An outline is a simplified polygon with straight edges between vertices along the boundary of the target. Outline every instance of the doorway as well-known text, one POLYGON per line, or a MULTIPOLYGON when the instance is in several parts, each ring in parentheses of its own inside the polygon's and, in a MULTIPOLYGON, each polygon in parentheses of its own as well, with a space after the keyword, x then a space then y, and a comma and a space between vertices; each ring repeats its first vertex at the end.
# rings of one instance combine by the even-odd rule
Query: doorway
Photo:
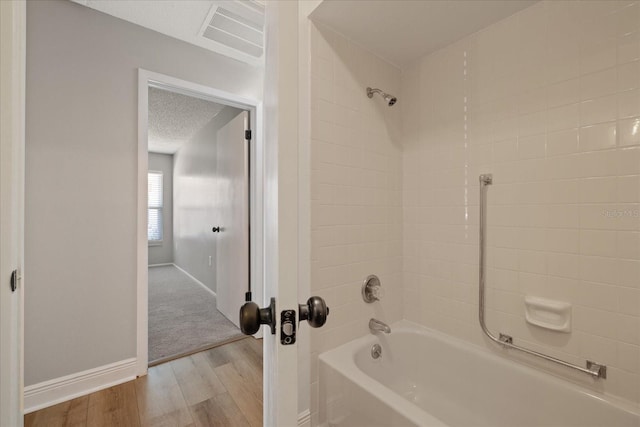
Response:
POLYGON ((258 103, 216 90, 140 69, 139 86, 139 225, 138 244, 138 343, 139 371, 145 374, 147 365, 152 366, 244 338, 238 326, 238 310, 251 286, 255 300, 259 302, 262 295, 261 267, 257 255, 259 251, 259 194, 254 190, 259 182, 256 165, 258 135, 250 129, 256 129, 259 116, 258 103))
MULTIPOLYGON (((122 344, 123 369, 115 370, 111 364, 103 366, 118 377, 113 381, 120 381, 137 374, 143 376, 147 369, 147 285, 142 285, 148 278, 146 228, 147 204, 139 204, 136 223, 130 224, 134 216, 127 210, 130 204, 138 200, 136 192, 146 192, 146 174, 148 170, 147 148, 143 147, 137 152, 129 147, 131 112, 130 104, 138 99, 129 91, 134 68, 152 64, 157 68, 216 86, 238 89, 238 83, 227 86, 225 82, 236 75, 241 82, 257 80, 257 73, 239 64, 235 66, 222 57, 202 54, 182 42, 165 37, 160 38, 121 19, 82 9, 80 3, 58 2, 45 2, 29 6, 32 21, 40 20, 44 25, 32 25, 31 28, 41 28, 31 34, 30 40, 47 40, 45 44, 38 43, 35 49, 29 48, 31 61, 55 58, 55 67, 32 67, 43 69, 57 69, 59 73, 31 79, 31 83, 38 81, 45 82, 45 86, 60 92, 57 96, 48 97, 56 102, 68 99, 63 92, 71 89, 70 93, 83 94, 76 101, 68 103, 79 124, 85 126, 74 130, 72 138, 51 131, 44 140, 59 136, 61 146, 54 151, 64 157, 63 141, 73 143, 65 146, 81 148, 68 152, 86 154, 90 162, 81 162, 85 169, 100 178, 109 175, 113 180, 105 180, 105 187, 119 190, 114 181, 124 189, 120 198, 114 197, 113 210, 105 214, 107 228, 86 222, 93 233, 107 236, 119 245, 101 249, 102 258, 76 244, 73 239, 63 239, 86 259, 100 261, 77 263, 85 267, 79 273, 88 274, 110 256, 121 260, 123 254, 131 261, 134 257, 125 248, 124 243, 140 242, 135 250, 142 261, 139 269, 134 265, 107 269, 117 272, 121 276, 109 281, 117 288, 104 298, 104 294, 84 285, 102 279, 103 274, 96 274, 88 278, 81 276, 81 280, 65 280, 85 290, 87 295, 91 295, 97 309, 83 302, 75 305, 82 306, 87 314, 74 322, 90 332, 91 340, 83 341, 84 348, 100 355, 112 356, 105 351, 122 344), (97 83, 93 86, 102 88, 102 93, 86 90, 85 80, 78 79, 71 70, 66 69, 89 64, 89 81, 97 83), (103 316, 109 326, 108 331, 123 332, 104 337, 94 326, 95 312, 99 315, 107 314, 112 317, 103 316), (44 55, 40 52, 55 52, 55 49, 37 49, 48 44, 54 46, 74 46, 74 49, 58 49, 59 55, 44 55), (55 33, 64 36, 51 38, 46 36, 50 26, 73 29, 55 33), (126 214, 130 221, 123 226, 110 217, 114 214, 126 214), (102 147, 109 147, 109 143, 116 144, 119 151, 106 152, 102 147), (84 129, 101 129, 88 139, 84 129), (136 173, 138 185, 128 182, 136 173), (140 49, 141 43, 149 40, 150 46, 140 49), (126 334, 135 334, 134 327, 144 339, 126 334), (138 157, 140 164, 136 169, 137 163, 131 156, 138 157), (96 41, 98 48, 92 43, 87 44, 86 40, 96 41), (108 114, 94 114, 94 109, 108 114), (110 343, 112 337, 117 337, 117 342, 110 343), (76 29, 74 21, 82 24, 76 29), (83 144, 90 139, 94 144, 83 144), (137 311, 137 305, 146 306, 137 311), (119 119, 114 121, 111 112, 119 119), (134 276, 136 285, 130 282, 134 276), (103 60, 110 65, 103 65, 103 60)), ((264 168, 265 182, 269 197, 265 197, 264 222, 268 224, 267 247, 264 254, 269 295, 276 297, 282 307, 295 307, 297 303, 298 237, 297 199, 297 140, 293 136, 298 120, 296 90, 293 77, 297 60, 297 47, 295 9, 297 5, 293 2, 291 7, 276 10, 272 16, 283 15, 281 19, 273 19, 272 29, 278 29, 279 42, 271 33, 264 46, 277 45, 278 49, 264 49, 278 55, 270 58, 266 72, 265 97, 270 124, 265 130, 270 142, 264 162, 255 162, 257 169, 264 168), (276 72, 283 76, 276 81, 276 72)), ((269 420, 280 419, 295 420, 296 396, 296 346, 280 347, 274 335, 265 346, 265 361, 270 378, 279 381, 264 381, 268 386, 274 384, 265 394, 265 414, 269 420), (276 407, 278 400, 284 403, 276 407)), ((58 395, 70 396, 69 391, 85 390, 104 371, 93 368, 100 362, 76 363, 75 352, 70 352, 68 358, 52 358, 48 351, 31 353, 39 354, 53 363, 61 360, 79 369, 90 368, 92 376, 85 381, 85 371, 78 373, 79 384, 59 390, 58 395)), ((264 299, 261 295, 262 272, 257 268, 252 268, 252 279, 250 283, 254 282, 254 300, 264 305, 264 299)), ((30 104, 63 115, 67 111, 57 107, 51 108, 44 98, 30 104)), ((86 201, 74 195, 79 207, 95 212, 95 206, 87 202, 95 199, 89 196, 86 201)), ((252 118, 260 122, 260 108, 251 100, 237 102, 258 110, 252 118)), ((58 328, 68 337, 81 339, 74 328, 58 328)), ((64 120, 57 120, 56 130, 68 130, 72 127, 64 120)), ((57 370, 51 376, 67 381, 66 371, 57 370)), ((241 92, 258 96, 260 84, 241 92)), ((260 240, 261 223, 252 225, 256 240, 260 240)), ((172 24, 171 14, 144 14, 160 16, 172 24)), ((68 215, 71 229, 75 226, 75 215, 68 215)), ((103 362, 118 362, 119 353, 103 362)), ((81 182, 75 179, 91 190, 92 180, 81 182)), ((251 256, 257 265, 263 256, 251 256)), ((24 108, 14 107, 15 111, 24 115, 24 108)), ((261 242, 251 247, 260 248, 267 245, 261 242)), ((30 385, 39 384, 37 378, 29 381, 30 385)), ((66 177, 77 178, 75 174, 68 172, 66 177)), ((59 250, 60 257, 64 258, 67 252, 59 250)), ((41 324, 56 326, 55 321, 41 324)), ((58 335, 49 333, 49 337, 54 340, 58 335)), ((63 352, 68 350, 67 346, 59 346, 63 352)), ((23 58, 25 50, 23 45, 20 50, 23 58)), ((78 277, 78 271, 74 267, 73 274, 78 277)), ((75 205, 66 203, 72 209, 76 209, 75 205)), ((67 237, 74 237, 74 233, 67 233, 67 237)), ((48 304, 56 311, 56 304, 48 304)), ((84 215, 84 211, 79 211, 77 216, 84 215)), ((77 294, 68 300, 75 301, 77 294)), ((214 91, 214 97, 222 93, 214 91)), ((146 134, 138 140, 146 140, 146 134)), ((261 125, 254 128, 259 132, 261 125)), ((21 17, 14 15, 14 21, 21 17)), ((257 134, 256 143, 261 140, 257 134)), ((52 321, 58 318, 49 316, 52 321)), ((50 381, 48 376, 42 380, 50 381)), ((140 100, 147 99, 141 95, 140 100)))

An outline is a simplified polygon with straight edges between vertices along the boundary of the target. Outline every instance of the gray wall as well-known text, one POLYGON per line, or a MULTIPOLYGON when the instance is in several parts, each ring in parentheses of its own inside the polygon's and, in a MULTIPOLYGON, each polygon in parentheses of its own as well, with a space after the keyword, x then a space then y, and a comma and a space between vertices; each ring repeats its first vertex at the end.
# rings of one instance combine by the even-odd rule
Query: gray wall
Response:
POLYGON ((149 245, 148 250, 148 265, 156 264, 173 263, 173 164, 173 155, 157 153, 149 153, 148 157, 149 161, 148 167, 150 171, 159 171, 163 173, 163 237, 162 243, 149 245))
POLYGON ((137 88, 138 67, 254 98, 261 96, 262 80, 261 70, 67 1, 27 1, 26 152, 25 284, 25 384, 30 385, 136 356, 137 88))
POLYGON ((221 225, 216 222, 216 206, 217 182, 216 175, 217 131, 239 114, 241 110, 230 107, 226 107, 216 116, 186 144, 174 154, 174 259, 175 263, 215 292, 217 291, 216 276, 216 243, 218 235, 212 232, 212 227, 221 225), (211 256, 211 265, 209 265, 209 256, 211 256))

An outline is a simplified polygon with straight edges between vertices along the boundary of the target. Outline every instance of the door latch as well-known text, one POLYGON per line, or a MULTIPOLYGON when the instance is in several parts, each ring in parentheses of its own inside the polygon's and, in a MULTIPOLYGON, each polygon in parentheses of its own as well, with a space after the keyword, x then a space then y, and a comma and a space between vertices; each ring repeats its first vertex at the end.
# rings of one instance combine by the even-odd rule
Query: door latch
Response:
POLYGON ((290 345, 296 343, 296 314, 295 310, 285 310, 281 312, 281 345, 290 345))

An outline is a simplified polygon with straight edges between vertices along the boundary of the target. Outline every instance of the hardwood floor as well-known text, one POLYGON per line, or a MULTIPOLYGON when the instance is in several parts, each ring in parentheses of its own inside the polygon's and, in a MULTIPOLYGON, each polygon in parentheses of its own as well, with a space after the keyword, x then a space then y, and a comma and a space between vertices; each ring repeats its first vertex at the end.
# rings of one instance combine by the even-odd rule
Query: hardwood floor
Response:
POLYGON ((171 427, 202 426, 243 426, 262 427, 263 400, 262 395, 262 340, 247 338, 150 368, 147 376, 82 397, 25 415, 25 427, 35 427, 120 426, 124 427, 147 426, 171 427))

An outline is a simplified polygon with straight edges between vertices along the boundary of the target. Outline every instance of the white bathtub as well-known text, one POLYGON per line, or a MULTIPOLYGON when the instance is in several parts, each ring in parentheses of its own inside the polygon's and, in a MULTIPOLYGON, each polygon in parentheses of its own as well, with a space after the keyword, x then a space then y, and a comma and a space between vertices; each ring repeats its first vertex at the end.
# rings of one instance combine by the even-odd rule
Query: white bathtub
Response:
POLYGON ((508 360, 478 349, 471 345, 408 322, 404 321, 392 325, 392 334, 379 336, 368 335, 320 355, 320 422, 325 427, 424 426, 489 426, 493 427, 554 426, 591 426, 640 427, 640 415, 635 407, 594 394, 586 389, 513 361, 508 360), (371 355, 371 348, 376 342, 382 346, 382 357, 374 361, 371 355))

